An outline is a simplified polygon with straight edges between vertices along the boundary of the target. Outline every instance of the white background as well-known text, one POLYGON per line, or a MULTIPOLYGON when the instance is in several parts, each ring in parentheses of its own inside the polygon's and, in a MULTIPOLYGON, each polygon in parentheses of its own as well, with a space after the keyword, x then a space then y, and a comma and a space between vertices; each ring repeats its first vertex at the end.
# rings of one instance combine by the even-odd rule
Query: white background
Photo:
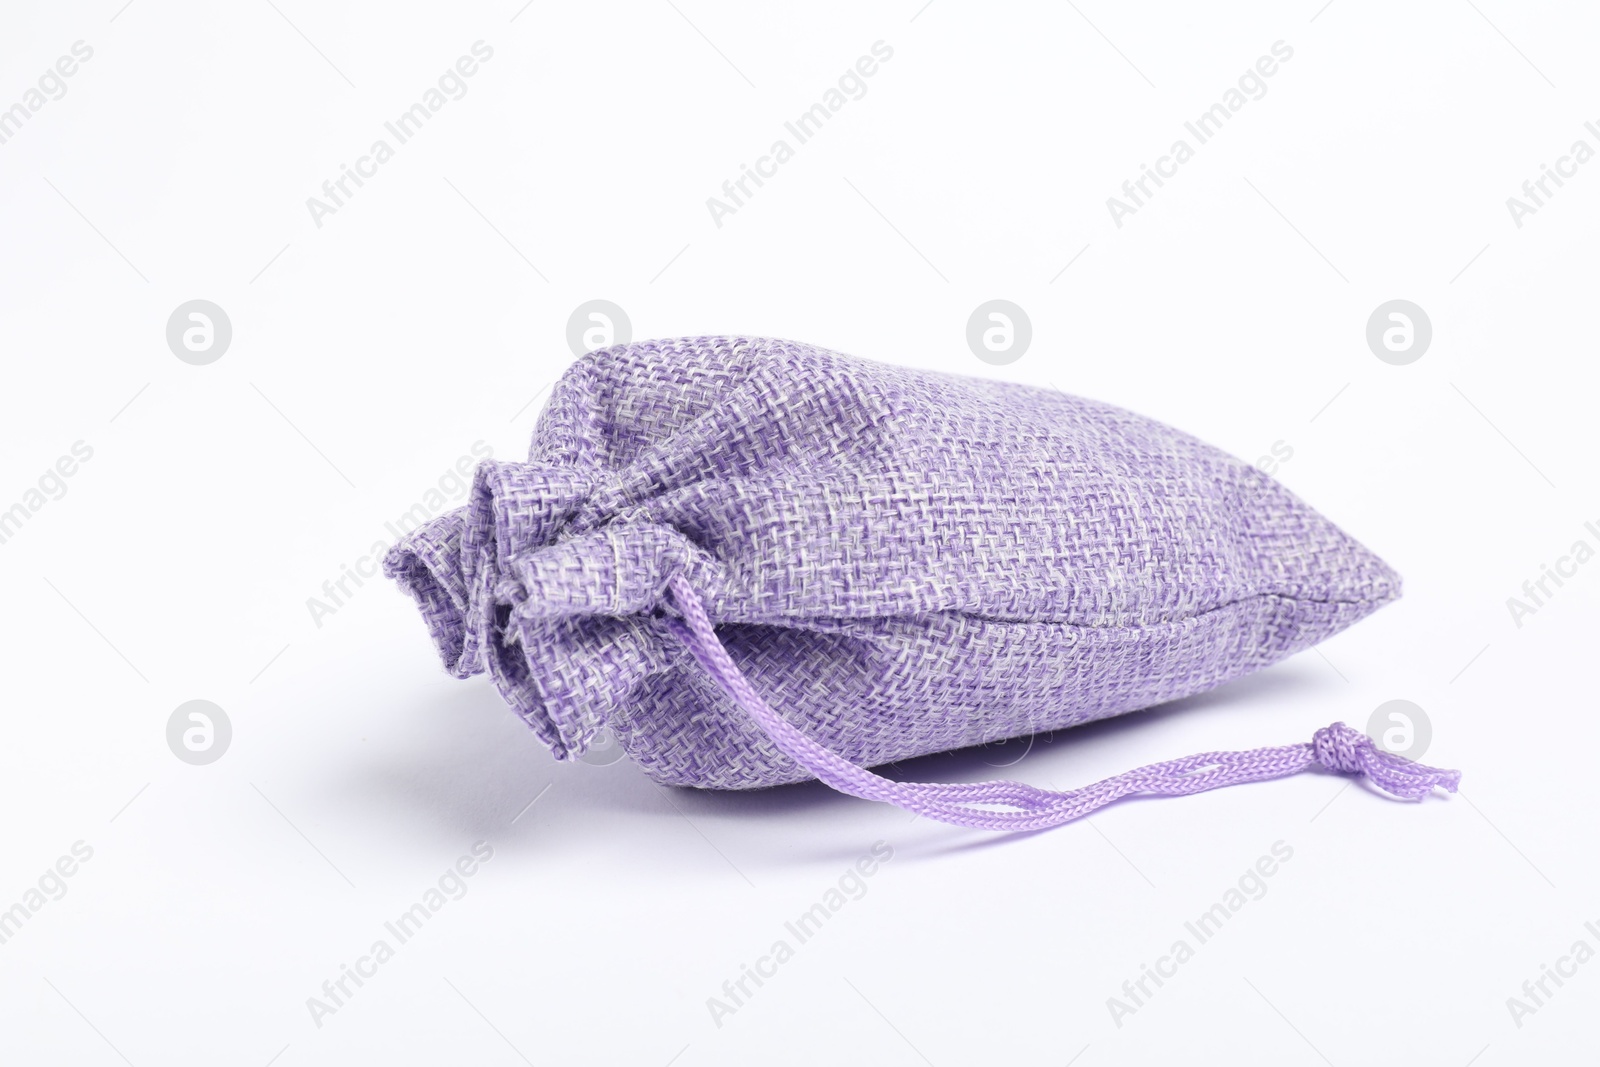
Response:
POLYGON ((779 11, 719 2, 403 4, 105 2, 7 7, 0 17, 0 107, 10 107, 79 39, 95 54, 0 150, 0 315, 5 323, 0 508, 14 505, 80 439, 94 454, 0 551, 5 660, 0 909, 17 902, 80 839, 94 854, 0 951, 0 1061, 17 1064, 672 1063, 1535 1063, 1593 1059, 1600 962, 1586 965, 1518 1028, 1505 1002, 1600 920, 1593 664, 1600 562, 1590 562, 1517 628, 1505 603, 1600 520, 1594 474, 1594 255, 1600 163, 1589 164, 1519 229, 1505 203, 1600 118, 1594 13, 1574 5, 1447 2, 1124 6, 810 3, 779 11), (1296 742, 1336 718, 1361 727, 1384 700, 1415 700, 1433 722, 1428 762, 1465 770, 1463 794, 1404 805, 1320 773, 1175 800, 1124 803, 1064 829, 1010 840, 957 830, 812 786, 736 796, 658 790, 629 763, 556 765, 487 684, 443 675, 411 603, 380 578, 315 626, 306 605, 476 442, 522 455, 543 388, 568 365, 567 316, 594 297, 625 307, 636 337, 739 332, 790 337, 885 361, 1055 385, 1164 419, 1248 459, 1291 447, 1277 476, 1402 572, 1407 596, 1318 649, 1204 697, 1070 734, 902 765, 902 778, 968 781, 1004 775, 1065 788, 1188 751, 1296 742), (720 229, 704 204, 881 39, 895 50, 867 87, 720 229), (319 1028, 306 1003, 479 840, 495 850, 469 887, 319 1028), (1114 226, 1105 203, 1281 39, 1294 57, 1139 213, 1114 226), (305 205, 479 39, 495 52, 454 100, 319 229, 305 205), (744 1006, 715 1026, 706 1004, 879 839, 895 857, 744 1006), (1120 1028, 1106 1006, 1279 840, 1295 850, 1267 887, 1120 1028), (1418 302, 1434 323, 1432 348, 1408 367, 1380 363, 1363 339, 1368 314, 1394 297, 1418 302), (1034 342, 1015 364, 987 367, 965 345, 966 317, 991 297, 1026 308, 1034 342), (191 367, 166 347, 167 316, 195 297, 225 308, 235 336, 221 360, 191 367), (224 707, 234 739, 217 763, 190 767, 166 747, 167 718, 191 698, 224 707))

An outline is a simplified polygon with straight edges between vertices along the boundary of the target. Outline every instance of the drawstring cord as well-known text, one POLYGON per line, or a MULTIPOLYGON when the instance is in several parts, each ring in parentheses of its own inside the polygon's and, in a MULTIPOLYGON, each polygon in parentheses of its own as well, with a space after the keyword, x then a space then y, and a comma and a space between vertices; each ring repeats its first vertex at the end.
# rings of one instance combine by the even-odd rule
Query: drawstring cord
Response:
POLYGON ((971 828, 1001 831, 1039 830, 1070 822, 1120 798, 1133 795, 1187 795, 1235 784, 1285 777, 1318 765, 1335 773, 1366 776, 1377 787, 1399 799, 1418 800, 1438 785, 1454 793, 1461 772, 1429 767, 1379 749, 1368 736, 1340 722, 1316 731, 1311 742, 1245 751, 1203 753, 1139 768, 1077 790, 1052 791, 1013 781, 974 783, 907 783, 890 780, 851 763, 801 733, 765 702, 730 658, 693 587, 681 573, 669 578, 668 587, 683 619, 668 622, 704 670, 746 715, 756 722, 780 750, 831 788, 861 798, 889 803, 939 821, 971 828), (1016 810, 997 810, 973 805, 1005 805, 1016 810))

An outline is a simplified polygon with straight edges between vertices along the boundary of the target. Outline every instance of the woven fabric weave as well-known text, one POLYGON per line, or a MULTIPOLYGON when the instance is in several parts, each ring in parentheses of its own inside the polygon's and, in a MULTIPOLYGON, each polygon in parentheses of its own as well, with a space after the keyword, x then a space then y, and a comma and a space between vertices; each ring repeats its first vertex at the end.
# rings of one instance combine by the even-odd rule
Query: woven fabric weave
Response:
POLYGON ((729 699, 673 634, 677 613, 665 588, 675 574, 692 586, 736 665, 791 725, 828 750, 861 767, 1075 725, 1202 692, 1312 646, 1400 595, 1400 579, 1387 565, 1261 471, 1171 427, 1106 404, 1027 386, 888 366, 785 340, 710 337, 624 344, 579 358, 555 386, 524 462, 480 463, 468 504, 409 533, 386 556, 385 572, 416 598, 445 665, 459 678, 487 670, 501 694, 561 759, 580 755, 604 728, 655 781, 723 790, 768 786, 812 777, 729 699))

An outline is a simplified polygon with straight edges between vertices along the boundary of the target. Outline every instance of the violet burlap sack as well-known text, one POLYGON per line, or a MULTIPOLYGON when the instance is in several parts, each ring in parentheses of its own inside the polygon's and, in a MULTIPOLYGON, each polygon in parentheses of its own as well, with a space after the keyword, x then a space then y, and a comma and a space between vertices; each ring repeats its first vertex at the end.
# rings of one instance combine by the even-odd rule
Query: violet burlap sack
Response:
POLYGON ((1394 794, 1417 797, 1456 778, 1388 755, 1340 723, 1305 743, 1246 753, 1207 753, 1130 773, 1081 791, 1050 792, 1012 783, 936 786, 893 782, 861 768, 1100 719, 1202 692, 1312 646, 1400 595, 1400 578, 1377 557, 1262 472, 1178 430, 1113 406, 1038 388, 871 363, 799 343, 757 338, 712 337, 624 344, 580 358, 554 387, 525 463, 486 461, 479 465, 468 505, 409 534, 388 553, 384 570, 416 598, 445 665, 459 678, 487 670, 500 693, 560 759, 579 755, 605 730, 659 783, 739 790, 819 777, 836 787, 963 824, 1004 829, 1054 825, 1128 793, 1181 793, 1320 767, 1368 776, 1394 794))

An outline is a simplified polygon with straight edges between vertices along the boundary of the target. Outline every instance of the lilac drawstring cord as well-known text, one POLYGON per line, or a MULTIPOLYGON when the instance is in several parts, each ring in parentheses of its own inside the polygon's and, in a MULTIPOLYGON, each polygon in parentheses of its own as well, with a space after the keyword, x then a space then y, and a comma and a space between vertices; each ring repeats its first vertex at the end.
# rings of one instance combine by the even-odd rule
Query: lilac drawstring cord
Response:
POLYGON ((862 798, 890 803, 939 821, 971 828, 1002 831, 1038 830, 1070 822, 1120 798, 1137 794, 1186 795, 1235 784, 1290 776, 1317 765, 1336 773, 1365 775, 1375 786, 1397 797, 1414 801, 1427 795, 1436 785, 1455 792, 1461 772, 1429 767, 1380 750, 1369 737, 1340 722, 1316 731, 1311 742, 1240 752, 1210 752, 1145 766, 1077 790, 1051 791, 1013 781, 960 784, 895 782, 857 766, 805 736, 779 715, 756 693, 717 637, 698 594, 681 574, 674 574, 667 584, 684 619, 670 623, 697 661, 737 705, 761 727, 780 750, 833 789, 862 798), (1006 805, 1019 810, 999 811, 971 805, 1006 805))

